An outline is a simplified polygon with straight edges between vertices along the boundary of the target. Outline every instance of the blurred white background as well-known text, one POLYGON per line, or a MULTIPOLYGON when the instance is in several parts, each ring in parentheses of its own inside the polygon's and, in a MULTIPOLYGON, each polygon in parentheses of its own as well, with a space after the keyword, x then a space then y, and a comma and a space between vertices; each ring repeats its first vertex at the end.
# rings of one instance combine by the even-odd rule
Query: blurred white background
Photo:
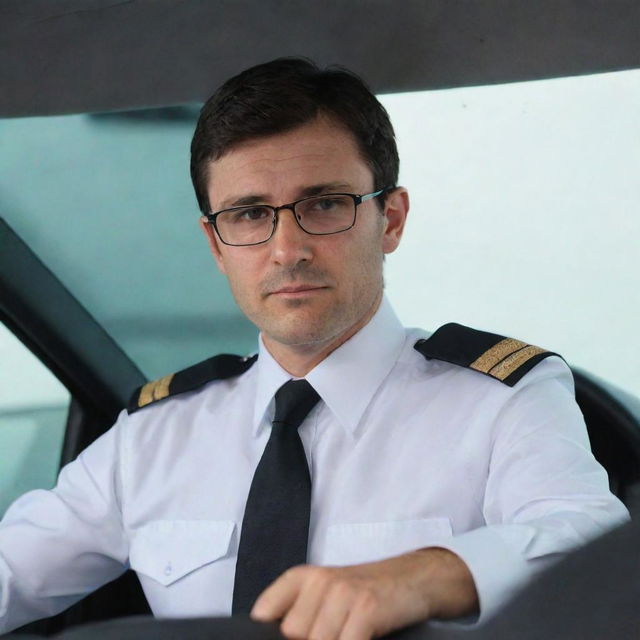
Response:
POLYGON ((412 206, 406 234, 399 250, 387 259, 387 292, 404 323, 433 330, 449 320, 523 339, 563 354, 567 361, 640 396, 640 160, 640 70, 600 75, 494 86, 382 96, 397 132, 401 162, 401 184, 409 188, 412 206))

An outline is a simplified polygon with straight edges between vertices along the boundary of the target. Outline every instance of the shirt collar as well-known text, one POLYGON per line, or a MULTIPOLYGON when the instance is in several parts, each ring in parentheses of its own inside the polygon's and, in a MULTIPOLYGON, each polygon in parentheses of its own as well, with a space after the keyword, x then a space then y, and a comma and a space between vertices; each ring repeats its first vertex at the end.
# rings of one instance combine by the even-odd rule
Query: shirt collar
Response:
MULTIPOLYGON (((383 297, 380 307, 368 324, 310 371, 305 378, 314 388, 342 426, 353 435, 365 411, 375 393, 394 365, 404 345, 405 331, 387 299, 383 297)), ((257 382, 253 429, 255 435, 278 388, 292 377, 274 359, 264 346, 260 337, 257 367, 257 382)))

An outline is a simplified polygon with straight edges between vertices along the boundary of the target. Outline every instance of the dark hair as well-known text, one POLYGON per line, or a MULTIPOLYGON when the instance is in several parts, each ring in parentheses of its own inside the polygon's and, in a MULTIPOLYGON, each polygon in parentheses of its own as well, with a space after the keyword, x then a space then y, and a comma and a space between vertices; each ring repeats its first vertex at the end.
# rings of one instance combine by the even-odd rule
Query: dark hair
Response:
POLYGON ((246 140, 285 132, 307 123, 320 114, 325 114, 334 119, 352 133, 363 157, 372 169, 375 190, 396 186, 399 162, 394 132, 386 110, 357 75, 341 67, 329 67, 323 70, 309 60, 302 58, 281 58, 248 69, 228 80, 209 99, 202 108, 191 145, 191 175, 199 207, 204 214, 209 211, 207 188, 209 163, 219 158, 236 145, 246 140))

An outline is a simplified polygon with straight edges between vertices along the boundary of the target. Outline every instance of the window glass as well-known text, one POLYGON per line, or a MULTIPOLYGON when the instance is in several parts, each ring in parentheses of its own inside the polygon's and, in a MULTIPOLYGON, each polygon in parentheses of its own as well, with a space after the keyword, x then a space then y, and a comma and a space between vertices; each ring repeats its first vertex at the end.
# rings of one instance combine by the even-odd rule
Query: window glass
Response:
POLYGON ((402 246, 387 261, 386 277, 389 296, 404 323, 433 330, 450 320, 525 340, 563 354, 567 361, 640 397, 640 369, 635 341, 640 310, 640 178, 640 70, 553 80, 383 96, 397 132, 401 162, 401 183, 409 188, 412 205, 402 246))
POLYGON ((199 212, 189 177, 189 146, 199 109, 186 107, 167 110, 0 120, 0 190, 5 220, 117 342, 151 380, 221 352, 245 354, 254 349, 256 330, 236 307, 223 276, 219 274, 198 223, 199 212))
POLYGON ((0 324, 0 450, 2 454, 2 463, 0 467, 0 515, 4 514, 11 501, 27 491, 37 488, 52 488, 58 472, 70 394, 41 362, 9 332, 4 325, 0 324))
MULTIPOLYGON (((451 320, 525 340, 562 353, 569 362, 640 396, 640 368, 628 344, 635 334, 640 310, 640 267, 638 254, 640 185, 640 70, 598 75, 382 96, 397 131, 401 161, 401 182, 409 188, 412 205, 406 234, 398 251, 386 261, 387 291, 403 322, 431 329, 451 320)), ((255 349, 255 329, 239 312, 197 226, 198 212, 189 177, 189 148, 198 109, 183 107, 165 110, 0 120, 0 185, 5 219, 150 378, 155 378, 221 352, 247 353, 255 349)))

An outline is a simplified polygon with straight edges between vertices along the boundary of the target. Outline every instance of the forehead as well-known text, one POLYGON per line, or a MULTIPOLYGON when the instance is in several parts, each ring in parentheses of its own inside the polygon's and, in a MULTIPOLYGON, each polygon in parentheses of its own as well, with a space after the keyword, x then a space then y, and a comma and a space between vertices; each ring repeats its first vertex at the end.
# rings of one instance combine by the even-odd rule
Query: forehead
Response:
POLYGON ((372 172, 360 152, 354 136, 344 127, 325 117, 320 117, 315 120, 295 129, 279 134, 247 141, 235 146, 220 158, 210 163, 208 174, 208 191, 210 202, 218 206, 231 204, 234 199, 255 195, 262 195, 274 198, 294 198, 310 185, 337 183, 348 185, 356 192, 363 192, 373 186, 372 172))

